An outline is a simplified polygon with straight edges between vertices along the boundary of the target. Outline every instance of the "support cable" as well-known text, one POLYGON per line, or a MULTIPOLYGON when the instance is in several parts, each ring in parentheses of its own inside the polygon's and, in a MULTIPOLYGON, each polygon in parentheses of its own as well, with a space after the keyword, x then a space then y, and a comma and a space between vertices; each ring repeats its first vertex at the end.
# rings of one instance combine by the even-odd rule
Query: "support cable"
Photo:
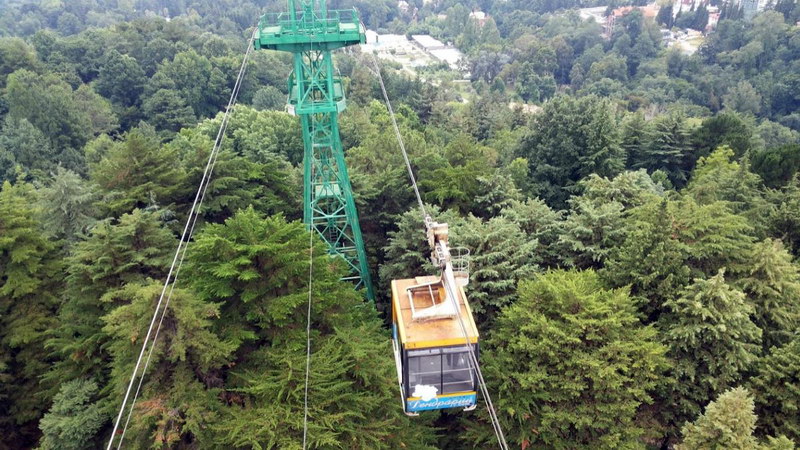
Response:
MULTIPOLYGON (((313 257, 313 238, 315 234, 313 223, 309 224, 309 269, 308 292, 307 319, 307 323, 306 332, 307 336, 306 349, 306 362, 304 392, 304 408, 303 431, 303 442, 302 446, 303 450, 307 449, 308 425, 308 398, 311 356, 311 322, 312 300, 313 257)), ((313 122, 315 103, 312 92, 311 115, 311 119, 313 122)), ((314 146, 314 135, 312 134, 310 138, 312 150, 314 146)), ((310 51, 314 52, 313 39, 310 44, 310 51)))
POLYGON ((375 68, 374 73, 379 80, 384 99, 389 112, 396 138, 403 155, 406 167, 422 214, 426 229, 430 228, 430 219, 426 211, 407 152, 400 132, 392 106, 389 100, 387 92, 377 59, 373 52, 372 57, 375 68))
POLYGON ((256 27, 248 41, 248 45, 242 63, 211 152, 208 160, 179 242, 157 304, 129 383, 113 429, 107 445, 107 450, 111 449, 123 414, 129 398, 151 336, 153 337, 145 363, 139 376, 139 380, 117 448, 121 448, 127 428, 133 413, 136 400, 141 390, 143 380, 154 350, 158 336, 177 282, 177 278, 184 261, 186 250, 194 232, 213 172, 229 122, 231 113, 236 104, 257 30, 256 27), (153 331, 156 320, 159 316, 159 310, 161 314, 154 336, 153 331), (169 292, 165 301, 165 295, 169 287, 169 292))
MULTIPOLYGON (((466 342, 469 356, 468 361, 471 368, 475 372, 481 392, 484 398, 498 443, 502 450, 507 450, 508 446, 500 423, 479 365, 473 348, 470 342, 466 327, 463 320, 458 302, 459 296, 455 293, 449 280, 444 284, 450 297, 455 303, 455 309, 462 334, 466 342)), ((411 182, 413 187, 421 210, 423 214, 423 219, 426 229, 430 229, 432 219, 427 215, 408 156, 385 86, 377 59, 373 53, 373 60, 375 67, 374 72, 380 83, 384 99, 388 109, 393 125, 396 137, 404 158, 411 182)))
POLYGON ((308 419, 308 394, 311 356, 311 322, 312 300, 313 259, 313 239, 314 233, 309 230, 309 268, 308 291, 307 322, 306 333, 307 333, 305 381, 304 394, 304 409, 303 432, 303 449, 307 449, 308 419))

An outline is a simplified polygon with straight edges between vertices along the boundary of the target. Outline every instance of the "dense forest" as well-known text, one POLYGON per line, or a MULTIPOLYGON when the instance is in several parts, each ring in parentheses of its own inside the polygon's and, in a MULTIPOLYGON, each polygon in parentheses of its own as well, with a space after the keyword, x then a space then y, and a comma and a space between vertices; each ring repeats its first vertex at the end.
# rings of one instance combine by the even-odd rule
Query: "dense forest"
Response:
MULTIPOLYGON (((442 64, 412 76, 386 61, 381 69, 424 200, 435 219, 450 223, 452 241, 472 251, 472 273, 467 292, 482 336, 481 367, 512 448, 793 449, 800 438, 800 3, 778 0, 750 20, 734 14, 722 20, 694 55, 664 45, 659 23, 635 10, 618 20, 609 34, 573 8, 607 5, 593 0, 412 0, 404 11, 392 0, 331 0, 330 8, 358 8, 365 25, 382 33, 430 34, 463 50, 466 80, 442 64), (488 13, 484 24, 469 15, 479 9, 488 13)), ((104 447, 113 424, 237 75, 249 37, 261 13, 285 9, 283 0, 0 0, 0 448, 83 449, 104 447)), ((126 448, 302 448, 309 234, 302 223, 302 140, 298 118, 284 112, 291 55, 259 50, 252 55, 192 242, 127 433, 126 448)), ((326 255, 322 241, 314 241, 313 341, 309 396, 309 448, 490 448, 496 444, 486 409, 405 416, 399 402, 389 329, 389 281, 432 272, 426 239, 378 80, 357 48, 334 54, 349 97, 341 121, 342 137, 378 298, 375 309, 343 277, 346 268, 326 255)))

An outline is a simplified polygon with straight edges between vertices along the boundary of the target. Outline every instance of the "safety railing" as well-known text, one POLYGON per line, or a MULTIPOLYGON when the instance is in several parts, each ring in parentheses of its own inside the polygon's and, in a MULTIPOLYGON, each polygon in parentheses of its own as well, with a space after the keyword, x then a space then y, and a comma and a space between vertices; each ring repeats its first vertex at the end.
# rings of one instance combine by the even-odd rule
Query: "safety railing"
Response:
POLYGON ((316 11, 308 15, 301 11, 297 11, 293 20, 289 12, 275 13, 269 13, 262 16, 259 22, 260 29, 277 26, 281 28, 281 32, 298 33, 338 31, 339 25, 348 23, 355 24, 360 24, 358 15, 355 9, 349 9, 347 10, 329 10, 326 17, 321 17, 316 11))

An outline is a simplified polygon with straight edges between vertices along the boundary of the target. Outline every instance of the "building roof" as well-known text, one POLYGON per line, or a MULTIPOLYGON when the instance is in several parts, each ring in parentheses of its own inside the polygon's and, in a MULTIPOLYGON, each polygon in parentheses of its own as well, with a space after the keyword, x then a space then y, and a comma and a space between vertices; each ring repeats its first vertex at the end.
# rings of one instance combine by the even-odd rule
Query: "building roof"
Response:
POLYGON ((412 35, 412 39, 424 48, 429 49, 427 48, 440 47, 445 47, 445 44, 429 35, 412 35))

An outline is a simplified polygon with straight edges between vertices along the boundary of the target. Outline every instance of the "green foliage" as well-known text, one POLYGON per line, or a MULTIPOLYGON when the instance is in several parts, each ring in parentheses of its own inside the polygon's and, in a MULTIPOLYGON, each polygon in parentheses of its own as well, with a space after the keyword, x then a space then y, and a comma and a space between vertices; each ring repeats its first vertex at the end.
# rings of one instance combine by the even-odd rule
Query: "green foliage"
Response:
POLYGON ((609 102, 592 96, 576 99, 565 96, 559 96, 546 104, 542 113, 535 116, 529 134, 523 138, 518 151, 521 156, 528 159, 531 170, 531 176, 541 197, 550 204, 556 206, 564 205, 570 192, 579 180, 593 173, 603 176, 610 177, 621 171, 624 164, 624 154, 620 144, 620 134, 609 102))
MULTIPOLYGON (((638 448, 642 430, 635 422, 637 408, 652 401, 649 392, 654 388, 665 363, 663 346, 657 343, 655 329, 640 325, 634 314, 634 304, 625 289, 607 290, 593 271, 554 271, 520 284, 517 303, 503 311, 487 344, 491 350, 484 354, 484 371, 496 391, 495 400, 509 440, 520 447, 585 448, 638 448)), ((472 430, 465 436, 470 443, 475 442, 472 430)))
MULTIPOLYGON (((15 166, 20 165, 21 169, 31 174, 37 178, 44 178, 50 171, 54 169, 58 161, 57 153, 46 136, 26 119, 15 120, 11 117, 7 117, 0 130, 0 150, 9 155, 15 166)), ((10 179, 14 171, 10 169, 6 179, 10 179)))
POLYGON ((800 337, 795 336, 791 342, 782 347, 773 347, 768 355, 761 359, 758 364, 755 375, 750 381, 749 385, 756 399, 756 409, 761 420, 759 431, 763 434, 785 435, 797 442, 800 441, 800 337))
POLYGON ((760 348, 761 330, 750 318, 754 309, 747 301, 744 293, 728 284, 724 277, 724 271, 720 270, 718 274, 706 280, 697 279, 683 291, 680 297, 664 302, 670 312, 659 317, 659 326, 663 331, 663 339, 669 348, 668 356, 671 360, 671 375, 675 382, 670 385, 664 399, 661 412, 669 425, 677 427, 685 421, 698 415, 702 404, 727 389, 740 383, 745 373, 755 365, 760 348))
POLYGON ((766 194, 760 177, 750 171, 746 159, 741 164, 731 161, 735 153, 729 147, 724 146, 717 149, 707 157, 700 158, 693 173, 691 181, 685 192, 695 198, 699 203, 704 204, 722 201, 729 205, 732 211, 746 217, 759 235, 763 235, 766 224, 766 218, 771 208, 766 198, 766 194))
MULTIPOLYGON (((75 99, 73 89, 54 75, 41 76, 24 69, 20 69, 9 76, 7 82, 7 97, 9 104, 9 117, 16 120, 26 119, 49 139, 52 146, 63 154, 70 150, 80 149, 87 141, 91 132, 91 124, 89 116, 75 99)), ((66 167, 72 169, 80 168, 80 161, 62 160, 66 167)))
POLYGON ((114 216, 130 212, 136 208, 142 208, 152 206, 167 207, 173 204, 185 189, 184 181, 186 176, 184 171, 176 162, 178 155, 172 146, 161 146, 159 141, 152 128, 143 127, 132 130, 125 134, 124 139, 109 149, 105 158, 95 165, 90 166, 90 176, 92 181, 98 185, 105 197, 100 206, 114 216))
POLYGON ((780 238, 795 256, 800 250, 800 177, 795 176, 789 184, 780 191, 776 192, 772 201, 775 206, 769 215, 768 220, 770 234, 775 237, 780 238))
POLYGON ((538 244, 536 251, 536 260, 546 267, 555 267, 561 259, 561 254, 556 245, 563 226, 563 211, 555 211, 540 199, 529 199, 524 202, 518 201, 511 201, 509 205, 501 211, 501 216, 518 224, 529 240, 535 240, 538 244))
POLYGON ((708 156, 711 152, 721 146, 726 145, 733 149, 736 157, 738 158, 744 155, 747 151, 751 149, 752 131, 750 127, 738 114, 730 112, 724 112, 703 121, 701 126, 695 130, 692 137, 697 148, 697 157, 708 156))
POLYGON ((107 348, 110 338, 107 332, 103 331, 103 317, 118 306, 117 292, 130 284, 143 284, 149 279, 161 280, 165 276, 176 240, 154 212, 135 211, 121 216, 118 221, 107 219, 95 225, 85 240, 75 243, 71 255, 66 261, 66 285, 64 291, 64 300, 58 312, 58 327, 51 331, 47 346, 59 359, 45 378, 55 381, 71 380, 91 374, 103 382, 108 373, 110 357, 107 348))
POLYGON ((145 115, 152 124, 160 129, 173 131, 177 131, 196 122, 196 117, 191 107, 186 102, 179 92, 167 89, 161 89, 143 102, 142 110, 145 115))
POLYGON ((285 94, 275 87, 273 86, 266 86, 259 89, 255 94, 253 98, 253 107, 258 110, 276 110, 281 111, 285 108, 287 99, 285 94))
POLYGON ((754 402, 752 397, 745 388, 733 388, 719 395, 716 401, 709 403, 704 413, 698 418, 696 422, 685 425, 682 430, 683 442, 679 449, 687 449, 708 450, 720 448, 738 450, 757 449, 756 440, 753 436, 757 418, 754 412, 754 402))
MULTIPOLYGON (((210 302, 180 288, 171 293, 171 300, 164 316, 164 322, 154 349, 146 382, 143 386, 125 441, 135 447, 175 445, 179 442, 206 441, 209 426, 215 422, 214 410, 219 407, 218 384, 215 379, 220 366, 225 365, 236 347, 235 343, 222 340, 213 330, 213 324, 219 316, 220 305, 210 302)), ((161 280, 127 284, 107 297, 121 305, 103 317, 103 332, 109 336, 107 350, 113 358, 110 383, 114 397, 119 398, 126 388, 163 287, 161 280)))
POLYGON ((42 214, 40 219, 41 225, 50 235, 72 242, 88 230, 95 221, 96 209, 93 204, 96 198, 94 188, 73 172, 59 167, 53 177, 48 187, 41 189, 40 201, 42 214))
MULTIPOLYGON (((302 188, 298 184, 299 178, 292 167, 280 155, 271 155, 262 162, 237 154, 224 146, 218 155, 201 213, 207 221, 220 222, 232 216, 236 211, 252 206, 261 213, 275 214, 279 212, 298 215, 301 208, 298 198, 302 188)), ((205 129, 185 129, 171 142, 162 147, 164 152, 175 155, 182 155, 186 173, 186 186, 194 187, 199 185, 214 142, 205 135, 205 129)), ((187 190, 175 210, 182 212, 189 211, 195 198, 196 192, 187 190)))
POLYGON ((800 327, 800 270, 792 261, 791 255, 786 251, 782 243, 776 240, 767 239, 754 245, 745 270, 737 284, 747 295, 749 300, 755 307, 754 321, 763 331, 763 346, 766 351, 771 347, 785 344, 800 327))
POLYGON ((609 254, 625 240, 625 231, 624 216, 626 210, 640 205, 657 196, 658 190, 647 174, 642 172, 625 172, 610 180, 593 174, 577 184, 584 193, 569 200, 571 212, 564 222, 558 245, 563 249, 561 258, 565 265, 580 268, 597 268, 602 267, 609 254))
POLYGON ((5 87, 8 75, 19 69, 35 70, 38 64, 36 55, 34 49, 22 39, 15 37, 9 38, 0 38, 0 88, 5 87))
POLYGON ((98 404, 94 402, 98 392, 98 387, 95 382, 84 380, 73 380, 63 384, 53 400, 53 404, 48 413, 45 414, 40 423, 40 427, 43 435, 39 448, 43 450, 63 449, 68 450, 80 450, 93 448, 101 444, 93 438, 104 423, 108 419, 98 404))
POLYGON ((800 171, 800 145, 795 144, 771 148, 752 154, 751 158, 753 171, 761 176, 767 186, 774 188, 782 187, 789 183, 798 171, 800 171))
POLYGON ((56 291, 59 280, 60 261, 55 254, 54 246, 38 228, 36 209, 30 206, 35 203, 35 194, 30 185, 20 183, 14 187, 5 181, 0 192, 0 280, 4 280, 0 288, 0 381, 0 429, 6 442, 19 442, 21 446, 29 445, 37 433, 36 423, 41 416, 49 399, 45 392, 48 385, 40 384, 39 378, 52 362, 44 348, 45 335, 56 323, 53 314, 57 305, 56 291))
MULTIPOLYGON (((251 208, 227 220, 225 225, 209 224, 197 238, 191 254, 190 275, 191 286, 202 298, 220 303, 220 318, 214 328, 222 340, 235 346, 235 369, 225 380, 227 403, 213 429, 216 445, 227 446, 285 447, 299 442, 302 432, 302 403, 305 345, 306 306, 308 300, 309 238, 301 223, 287 223, 281 216, 263 219, 251 208)), ((398 408, 386 408, 396 397, 394 365, 387 337, 380 332, 378 319, 366 309, 357 307, 364 300, 349 284, 338 280, 346 269, 327 255, 320 240, 313 239, 312 341, 310 441, 326 446, 344 446, 356 448, 423 448, 429 432, 412 424, 398 408)))
POLYGON ((112 49, 107 53, 105 62, 100 69, 96 84, 98 92, 113 102, 123 106, 131 106, 136 104, 144 88, 146 80, 145 74, 138 62, 133 57, 121 54, 117 51, 112 49))
POLYGON ((672 185, 679 187, 685 185, 688 179, 688 171, 696 159, 691 144, 689 128, 683 116, 676 114, 658 116, 649 124, 646 133, 646 143, 639 153, 639 157, 631 162, 634 168, 644 168, 651 172, 658 170, 662 170, 666 172, 672 185))

